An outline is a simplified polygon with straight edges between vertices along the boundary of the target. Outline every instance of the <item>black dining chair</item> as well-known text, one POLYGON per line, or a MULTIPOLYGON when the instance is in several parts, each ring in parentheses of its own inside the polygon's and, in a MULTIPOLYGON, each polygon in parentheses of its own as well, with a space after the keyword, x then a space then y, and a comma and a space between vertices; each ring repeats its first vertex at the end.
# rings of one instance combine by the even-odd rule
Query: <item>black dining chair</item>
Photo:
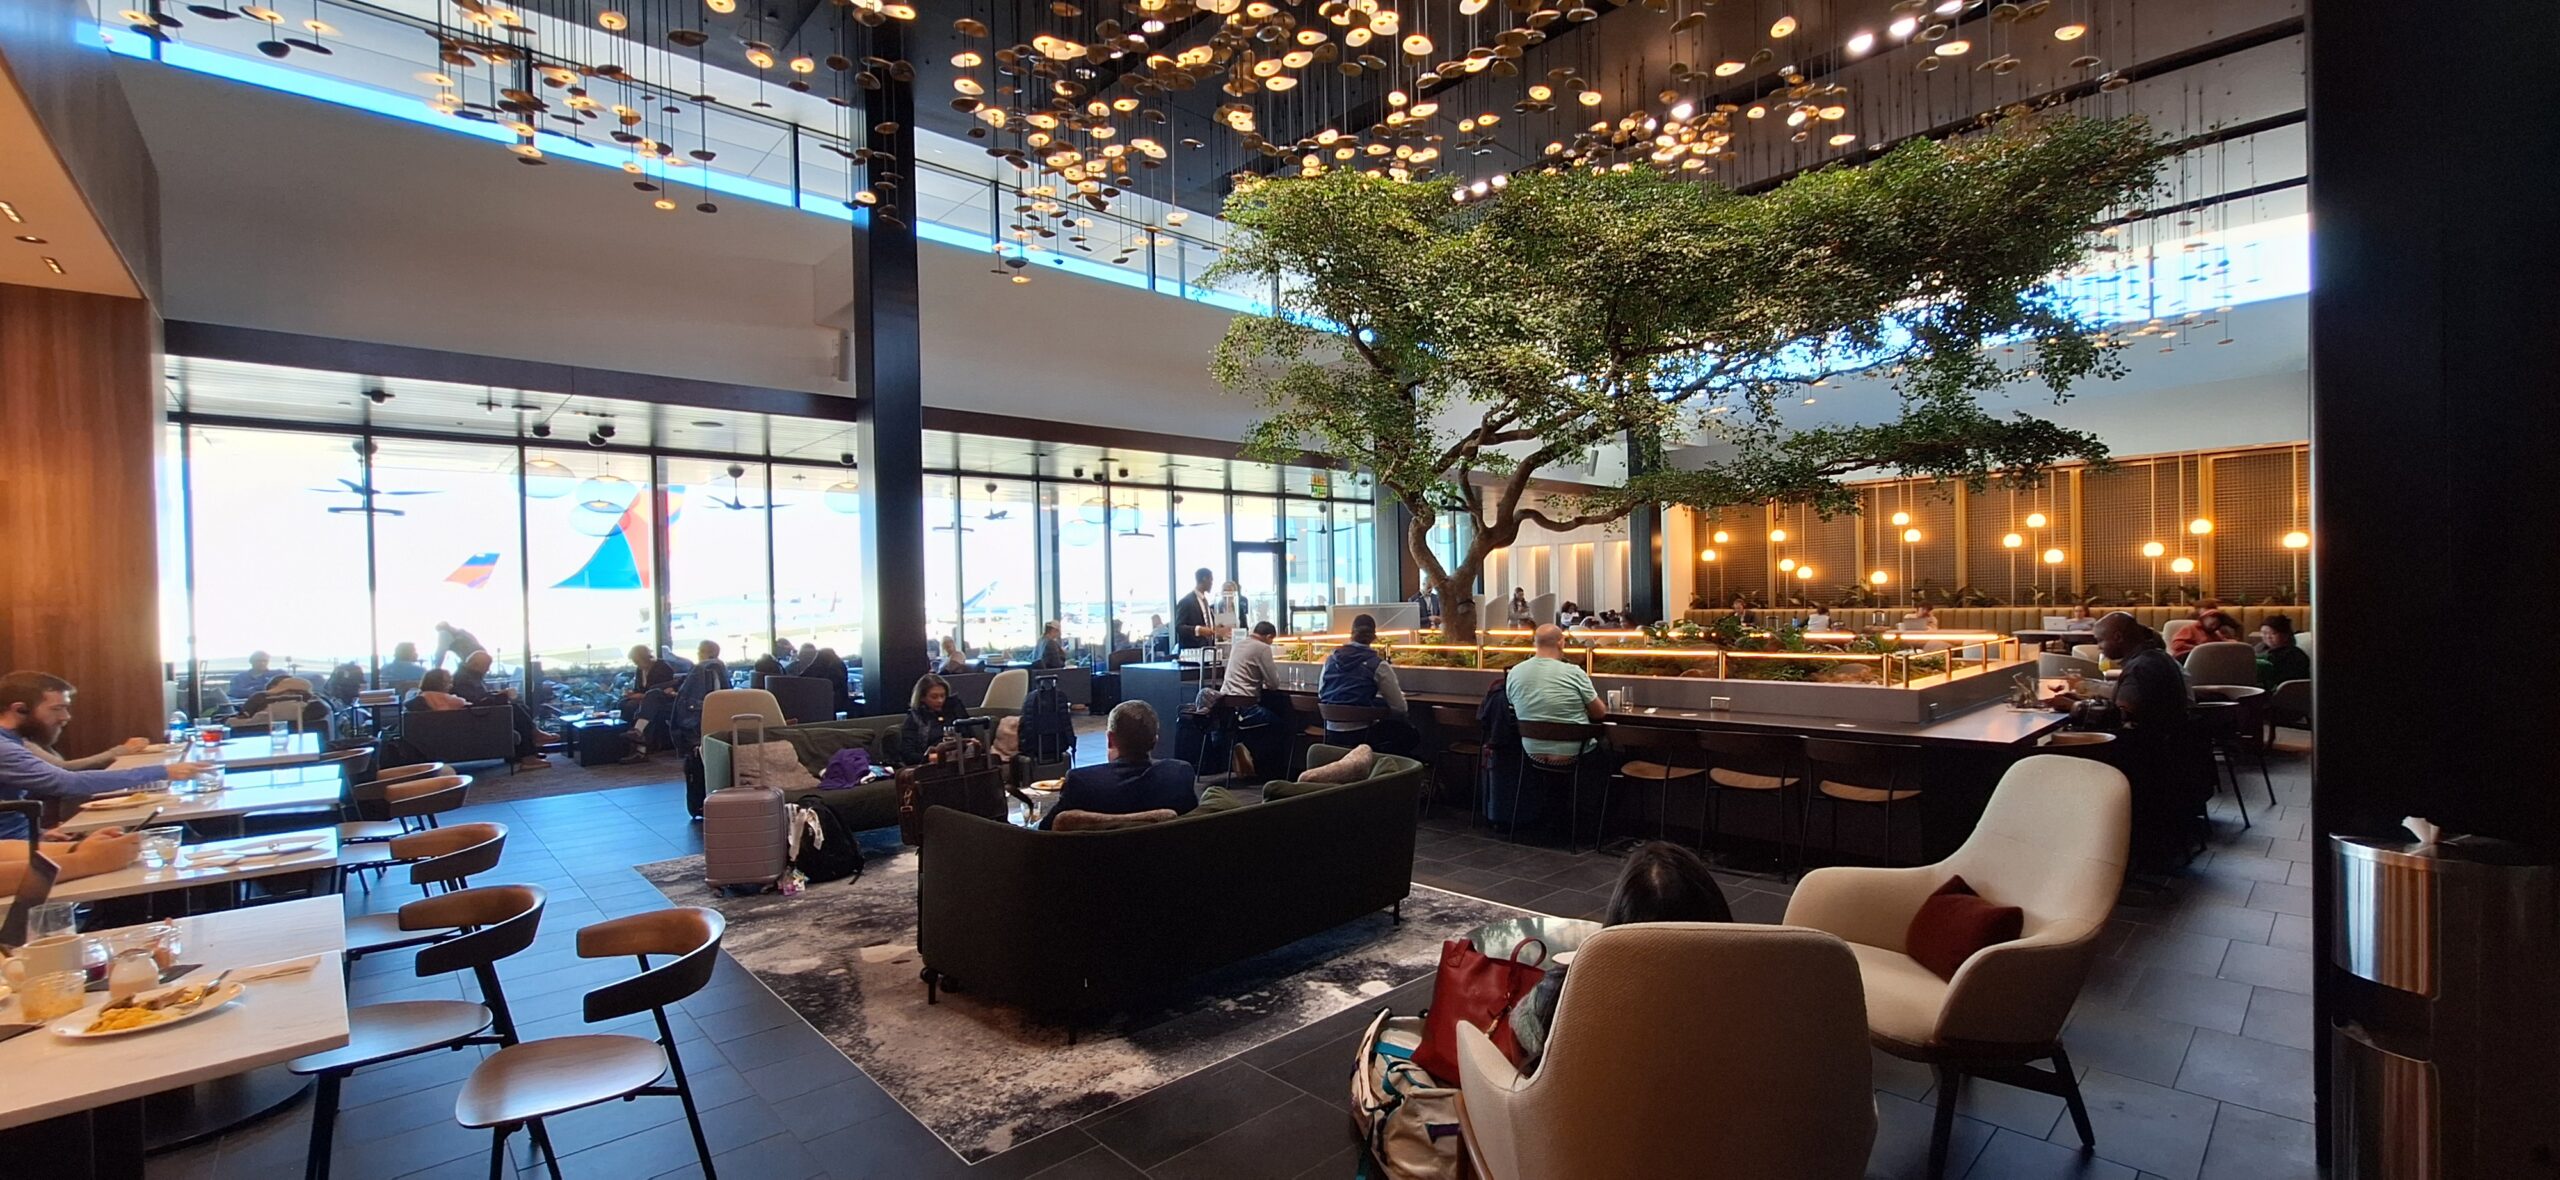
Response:
MULTIPOLYGON (((1805 738, 1804 750, 1807 778, 1813 788, 1807 793, 1807 832, 1811 831, 1811 805, 1818 800, 1830 809, 1830 837, 1826 850, 1833 862, 1839 858, 1839 823, 1843 808, 1851 806, 1880 806, 1883 826, 1882 863, 1892 866, 1897 803, 1904 814, 1918 816, 1922 791, 1912 784, 1922 747, 1910 744, 1851 741, 1822 738, 1805 738)), ((1925 854, 1925 825, 1914 838, 1925 854)))
MULTIPOLYGON (((2242 731, 2246 723, 2244 708, 2239 702, 2225 699, 2197 699, 2188 705, 2189 725, 2208 747, 2216 793, 2228 784, 2237 805, 2245 828, 2253 827, 2238 777, 2237 756, 2242 731)), ((2273 795, 2270 781, 2269 792, 2272 801, 2273 795)))
MULTIPOLYGON (((386 843, 392 864, 405 864, 410 880, 426 897, 467 888, 471 877, 494 869, 502 856, 508 832, 505 825, 489 822, 459 824, 409 835, 386 843)), ((349 964, 366 955, 437 941, 460 932, 454 928, 422 927, 394 912, 365 914, 346 919, 346 957, 349 964)))
MULTIPOLYGON (((455 932, 418 950, 414 971, 422 979, 465 970, 472 971, 482 997, 480 1002, 448 999, 397 1001, 349 1008, 347 1044, 289 1062, 292 1073, 316 1077, 305 1180, 325 1180, 329 1173, 342 1083, 357 1070, 438 1050, 517 1044, 517 1032, 494 964, 527 948, 535 939, 546 900, 545 891, 531 885, 501 885, 460 890, 409 903, 392 915, 403 928, 455 932)), ((535 1126, 536 1143, 549 1154, 546 1132, 535 1126)))
POLYGON ((715 967, 726 922, 718 912, 704 907, 684 907, 628 915, 579 929, 576 950, 582 959, 632 955, 640 965, 639 973, 585 993, 583 1018, 592 1025, 647 1012, 654 1017, 658 1039, 619 1034, 587 1034, 538 1039, 498 1049, 471 1071, 455 1101, 456 1119, 465 1127, 493 1131, 489 1175, 497 1180, 511 1170, 505 1143, 517 1129, 529 1129, 555 1180, 560 1170, 542 1127, 543 1119, 612 1100, 652 1096, 676 1096, 684 1108, 705 1180, 717 1180, 712 1155, 665 1009, 702 989, 715 967), (673 1085, 658 1084, 671 1075, 673 1085))
POLYGON ((1567 849, 1578 848, 1579 790, 1583 771, 1604 729, 1597 723, 1543 722, 1522 719, 1516 722, 1516 730, 1523 743, 1518 750, 1510 829, 1504 835, 1516 839, 1527 781, 1534 774, 1542 778, 1563 775, 1568 783, 1567 849), (1549 761, 1529 755, 1527 741, 1573 743, 1579 751, 1560 761, 1549 761))
POLYGON ((1707 770, 1701 808, 1701 851, 1708 850, 1710 840, 1720 844, 1724 829, 1722 813, 1726 797, 1766 799, 1777 826, 1776 848, 1781 869, 1792 873, 1800 864, 1803 835, 1799 823, 1790 837, 1790 819, 1801 819, 1791 797, 1803 783, 1803 739, 1795 735, 1721 730, 1701 731, 1697 739, 1707 770))

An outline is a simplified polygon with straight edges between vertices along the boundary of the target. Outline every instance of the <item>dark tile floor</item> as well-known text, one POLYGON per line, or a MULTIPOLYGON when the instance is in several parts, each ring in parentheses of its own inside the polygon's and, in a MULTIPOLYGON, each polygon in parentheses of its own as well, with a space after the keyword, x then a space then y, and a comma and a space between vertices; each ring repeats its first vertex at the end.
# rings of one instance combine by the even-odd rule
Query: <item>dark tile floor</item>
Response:
MULTIPOLYGON (((2095 1157, 2081 1155, 2060 1100, 1984 1083, 1963 1094, 1949 1175, 1989 1180, 2054 1176, 2279 1179, 2311 1176, 2307 762, 2277 762, 2274 808, 2251 775, 2253 827, 2241 828, 2227 796, 2216 803, 2217 838, 2161 905, 2121 907, 2066 1035, 2099 1135, 2095 1157)), ((734 1180, 977 1177, 1350 1180, 1360 1163, 1344 1102, 1350 1055, 1371 1008, 1350 1010, 970 1168, 748 974, 724 958, 709 986, 670 1017, 699 1094, 717 1167, 734 1180)), ((541 884, 551 895, 540 940, 503 970, 525 1036, 582 1032, 580 994, 624 969, 574 956, 577 925, 667 904, 630 866, 699 849, 672 781, 473 805, 470 817, 509 824, 509 845, 497 879, 541 884)), ((466 1049, 362 1073, 348 1082, 332 1165, 344 1180, 487 1175, 487 1138, 452 1123, 452 1098, 480 1051, 466 1049)), ((1505 844, 1443 808, 1424 824, 1417 881, 1561 915, 1593 915, 1604 904, 1615 866, 1608 856, 1505 844)), ((566 1176, 628 1180, 699 1172, 677 1103, 646 1099, 580 1111, 553 1121, 566 1176)), ((151 1180, 270 1177, 294 1173, 304 1162, 310 1116, 304 1103, 218 1140, 150 1160, 151 1180)), ((1928 1070, 1879 1055, 1875 1060, 1880 1123, 1869 1174, 1894 1178, 1924 1175, 1932 1080, 1928 1070)), ((456 978, 417 979, 406 954, 366 958, 355 971, 356 1000, 464 996, 456 978)), ((1737 919, 1778 921, 1790 884, 1775 874, 1721 873, 1737 919)), ((415 896, 397 886, 347 900, 351 914, 415 896)), ((1425 980, 1390 993, 1385 1003, 1405 1012, 1424 1006, 1425 980)), ((539 1176, 519 1137, 513 1163, 539 1176)))

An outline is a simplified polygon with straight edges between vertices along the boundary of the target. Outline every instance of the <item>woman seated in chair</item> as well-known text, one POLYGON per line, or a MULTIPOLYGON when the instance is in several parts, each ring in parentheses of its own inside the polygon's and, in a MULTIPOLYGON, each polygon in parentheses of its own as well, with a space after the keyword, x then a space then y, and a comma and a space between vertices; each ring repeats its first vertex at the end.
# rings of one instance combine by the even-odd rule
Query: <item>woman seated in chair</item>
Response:
POLYGON ((898 731, 893 760, 899 766, 921 765, 929 761, 932 752, 944 739, 946 727, 969 716, 968 711, 951 693, 948 682, 938 675, 928 673, 917 681, 911 693, 910 707, 898 731))
MULTIPOLYGON (((1652 922, 1732 922, 1728 903, 1704 861, 1692 851, 1675 844, 1657 841, 1640 845, 1626 856, 1603 919, 1604 926, 1652 922)), ((1527 999, 1515 1006, 1510 1018, 1522 1052, 1521 1073, 1534 1073, 1542 1056, 1567 972, 1566 964, 1553 964, 1527 999)))

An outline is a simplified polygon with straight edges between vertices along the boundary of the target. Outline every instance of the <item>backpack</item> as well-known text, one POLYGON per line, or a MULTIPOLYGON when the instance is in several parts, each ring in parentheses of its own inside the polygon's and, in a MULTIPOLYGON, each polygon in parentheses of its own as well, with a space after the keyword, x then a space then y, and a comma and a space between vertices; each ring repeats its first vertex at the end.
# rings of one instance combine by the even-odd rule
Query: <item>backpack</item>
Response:
POLYGON ((805 797, 794 809, 808 817, 805 821, 795 817, 793 828, 794 852, 790 864, 812 884, 858 876, 867 863, 853 833, 829 806, 812 797, 805 797), (803 823, 815 831, 803 831, 803 823))
POLYGON ((1391 1010, 1381 1009, 1359 1043, 1350 1080, 1350 1097, 1356 1124, 1368 1149, 1359 1175, 1366 1180, 1456 1180, 1463 1147, 1455 1079, 1439 1080, 1410 1060, 1423 1035, 1421 1017, 1393 1017, 1391 1010))
POLYGON ((1019 752, 1034 763, 1044 765, 1071 760, 1076 745, 1072 715, 1055 674, 1034 678, 1020 714, 1019 752))

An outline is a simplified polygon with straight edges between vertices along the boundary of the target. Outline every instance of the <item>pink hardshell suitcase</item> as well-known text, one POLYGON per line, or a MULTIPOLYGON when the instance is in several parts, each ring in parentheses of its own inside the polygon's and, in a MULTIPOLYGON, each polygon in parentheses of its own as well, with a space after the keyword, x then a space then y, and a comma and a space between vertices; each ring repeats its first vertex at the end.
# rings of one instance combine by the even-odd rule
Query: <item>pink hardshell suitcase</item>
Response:
POLYGON ((788 868, 786 810, 782 791, 760 781, 749 782, 760 759, 744 753, 765 743, 766 718, 756 714, 739 714, 733 718, 730 733, 732 783, 711 792, 704 800, 702 834, 707 884, 715 888, 746 885, 766 887, 776 884, 788 868))

